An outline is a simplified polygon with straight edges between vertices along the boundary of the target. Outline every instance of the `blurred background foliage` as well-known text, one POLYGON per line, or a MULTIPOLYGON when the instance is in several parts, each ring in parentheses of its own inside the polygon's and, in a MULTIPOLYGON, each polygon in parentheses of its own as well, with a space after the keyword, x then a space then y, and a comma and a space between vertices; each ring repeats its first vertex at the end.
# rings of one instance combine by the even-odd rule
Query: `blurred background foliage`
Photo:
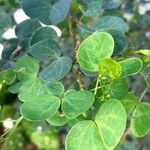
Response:
MULTIPOLYGON (((112 14, 115 16, 122 16, 126 20, 129 25, 129 30, 127 34, 128 45, 127 43, 123 46, 127 49, 123 53, 119 54, 123 57, 127 57, 131 56, 136 55, 141 58, 145 63, 144 74, 149 75, 150 54, 137 54, 136 51, 142 49, 150 49, 150 0, 122 0, 122 3, 120 7, 116 9, 107 10, 104 12, 99 11, 97 14, 112 14)), ((15 150, 35 150, 39 149, 48 150, 63 150, 65 138, 68 128, 67 126, 61 127, 52 127, 45 122, 41 122, 35 123, 24 120, 19 127, 17 127, 15 135, 11 136, 11 140, 5 144, 6 150, 15 150)), ((20 0, 0 0, 0 44, 5 48, 5 53, 3 52, 3 57, 8 57, 8 54, 11 54, 18 45, 18 41, 15 37, 11 38, 5 38, 4 33, 10 28, 14 28, 16 24, 16 20, 14 18, 14 14, 20 7, 20 0)), ((8 85, 0 81, 0 105, 3 106, 0 113, 0 133, 1 135, 12 127, 19 115, 19 111, 20 103, 17 99, 17 95, 10 94, 8 91, 8 85)), ((80 41, 81 40, 88 36, 93 31, 92 24, 95 18, 91 19, 87 17, 79 18, 81 17, 81 13, 79 9, 79 5, 81 4, 83 10, 85 6, 85 0, 79 0, 78 5, 74 2, 71 9, 72 10, 71 15, 76 17, 78 20, 73 23, 73 29, 80 41), (90 26, 85 26, 84 24, 88 24, 90 26), (81 21, 79 24, 79 20, 81 21)), ((124 141, 115 149, 118 150, 150 150, 150 137, 149 135, 143 138, 134 138, 129 134, 124 141)), ((62 33, 64 38, 61 42, 61 46, 63 51, 72 57, 73 53, 72 49, 74 44, 72 39, 68 34, 68 19, 59 24, 59 28, 62 29, 62 33)), ((142 76, 138 75, 135 77, 129 77, 130 90, 135 92, 138 97, 144 90, 146 85, 142 76)), ((70 80, 66 80, 65 84, 71 88, 77 86, 76 84, 73 84, 75 79, 71 76, 66 77, 70 80)), ((12 65, 10 62, 6 63, 0 60, 0 68, 8 68, 12 65)), ((149 101, 150 96, 150 92, 148 90, 144 98, 145 101, 149 101)), ((88 84, 89 79, 85 77, 85 83, 88 84)), ((23 43, 26 47, 27 42, 24 41, 23 43)), ((0 146, 3 144, 2 140, 0 146)), ((26 50, 23 51, 26 52, 26 50)))

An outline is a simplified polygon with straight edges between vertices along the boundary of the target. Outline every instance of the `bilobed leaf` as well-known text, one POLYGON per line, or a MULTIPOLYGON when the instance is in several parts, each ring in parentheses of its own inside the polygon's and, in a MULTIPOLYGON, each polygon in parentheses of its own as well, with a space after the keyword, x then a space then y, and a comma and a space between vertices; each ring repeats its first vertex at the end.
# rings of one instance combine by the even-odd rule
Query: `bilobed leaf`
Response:
POLYGON ((92 93, 88 91, 84 91, 86 90, 80 91, 71 90, 67 91, 64 95, 64 96, 62 100, 62 110, 68 118, 72 119, 78 116, 87 110, 91 107, 93 103, 95 98, 94 97, 93 93, 92 93))
POLYGON ((21 87, 19 91, 18 98, 22 101, 24 102, 29 101, 33 98, 31 97, 35 97, 39 95, 43 95, 42 94, 38 92, 39 88, 43 85, 42 81, 41 81, 37 78, 35 79, 30 81, 30 80, 24 83, 21 87))
POLYGON ((61 0, 57 1, 54 5, 53 4, 51 9, 50 12, 50 19, 53 24, 57 24, 61 22, 66 18, 69 11, 71 0, 61 0))
POLYGON ((92 71, 94 72, 98 71, 98 65, 101 60, 105 58, 109 58, 112 55, 114 47, 114 41, 111 35, 107 33, 103 32, 95 32, 95 33, 91 35, 86 39, 83 41, 79 47, 77 54, 77 58, 78 62, 82 68, 83 68, 88 71, 92 71))
POLYGON ((97 30, 101 30, 99 31, 107 29, 108 31, 108 29, 111 30, 109 29, 113 30, 117 30, 123 33, 127 32, 128 30, 128 26, 125 21, 120 18, 121 17, 113 16, 104 16, 102 17, 98 20, 95 22, 95 29, 97 30))
POLYGON ((51 0, 22 0, 22 7, 25 12, 29 17, 33 18, 37 18, 42 22, 46 24, 50 24, 51 23, 49 17, 51 6, 51 0))
POLYGON ((123 107, 119 101, 114 99, 112 99, 103 103, 95 117, 94 121, 90 120, 86 121, 81 121, 74 125, 70 131, 69 132, 66 139, 66 149, 69 150, 84 150, 86 144, 86 149, 89 150, 110 150, 114 149, 119 142, 124 131, 125 131, 126 123, 126 119, 127 119, 125 111, 123 107))
POLYGON ((28 101, 22 104, 21 109, 21 115, 26 119, 33 121, 41 121, 49 118, 53 116, 57 112, 60 105, 60 99, 54 96, 46 95, 43 96, 33 97, 28 101))
POLYGON ((101 0, 102 4, 102 8, 105 9, 113 9, 119 7, 121 4, 121 0, 101 0))
POLYGON ((103 59, 99 64, 99 74, 103 76, 108 76, 114 79, 116 79, 120 77, 121 73, 121 67, 119 63, 117 61, 110 59, 106 58, 108 59, 103 59))
POLYGON ((22 22, 16 26, 15 32, 18 38, 25 38, 31 36, 34 31, 41 27, 41 25, 37 19, 30 19, 26 20, 22 22))
POLYGON ((134 136, 139 137, 145 136, 150 130, 150 104, 148 103, 142 102, 144 103, 139 103, 135 109, 132 116, 131 123, 131 132, 134 136))
POLYGON ((118 100, 112 99, 103 103, 96 115, 95 120, 96 123, 99 130, 99 133, 101 137, 103 143, 107 150, 108 149, 113 149, 116 147, 120 140, 125 130, 126 126, 126 122, 127 118, 125 110, 121 103, 118 100))
POLYGON ((54 61, 47 67, 42 70, 39 75, 40 79, 46 82, 50 82, 57 81, 65 77, 69 72, 72 66, 72 61, 70 57, 64 56, 65 57, 61 57, 54 61))
POLYGON ((48 94, 58 96, 58 97, 63 95, 64 91, 64 87, 62 83, 60 82, 54 82, 50 83, 46 83, 41 86, 38 90, 38 94, 43 95, 48 94))
POLYGON ((121 77, 123 78, 128 76, 137 74, 142 68, 143 66, 142 61, 138 58, 130 58, 119 62, 121 66, 121 77))
POLYGON ((56 114, 57 115, 55 115, 48 119, 47 120, 48 123, 54 126, 62 126, 66 124, 69 119, 65 116, 60 116, 56 114))
POLYGON ((41 60, 42 61, 51 60, 59 58, 59 57, 61 53, 61 49, 59 45, 57 44, 58 43, 52 40, 43 40, 31 46, 31 50, 30 51, 31 55, 37 59, 41 60))
POLYGON ((133 111, 133 110, 138 103, 138 99, 137 98, 133 93, 128 93, 124 98, 120 100, 120 101, 124 107, 125 109, 127 114, 133 111))
POLYGON ((115 80, 110 83, 109 92, 111 98, 119 99, 119 100, 123 98, 128 92, 128 85, 126 80, 124 79, 119 79, 115 80))
POLYGON ((69 132, 66 139, 66 145, 65 143, 66 149, 67 150, 85 150, 85 146, 86 146, 86 150, 106 150, 106 149, 103 144, 100 136, 98 132, 98 129, 96 125, 93 121, 80 121, 79 123, 75 124, 71 130, 69 132))

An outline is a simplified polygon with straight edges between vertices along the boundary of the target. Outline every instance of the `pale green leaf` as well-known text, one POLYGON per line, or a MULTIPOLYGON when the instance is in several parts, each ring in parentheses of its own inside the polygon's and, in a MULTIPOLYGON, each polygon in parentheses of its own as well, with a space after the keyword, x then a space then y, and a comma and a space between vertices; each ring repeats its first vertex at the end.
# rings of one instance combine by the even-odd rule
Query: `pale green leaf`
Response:
POLYGON ((105 58, 109 58, 112 55, 114 47, 114 41, 111 35, 107 33, 103 32, 95 32, 95 33, 91 35, 86 39, 83 41, 79 47, 77 54, 77 58, 78 62, 82 68, 83 68, 88 71, 94 71, 92 72, 98 71, 98 65, 101 60, 105 58))
POLYGON ((91 107, 93 103, 95 98, 94 97, 93 93, 92 93, 88 91, 84 91, 86 90, 80 91, 71 90, 67 91, 64 95, 64 96, 62 100, 62 110, 67 117, 71 119, 72 119, 78 116, 89 109, 91 107))
POLYGON ((135 109, 132 116, 131 123, 131 132, 134 136, 139 137, 145 136, 150 130, 150 104, 148 103, 142 102, 144 103, 139 103, 135 109))

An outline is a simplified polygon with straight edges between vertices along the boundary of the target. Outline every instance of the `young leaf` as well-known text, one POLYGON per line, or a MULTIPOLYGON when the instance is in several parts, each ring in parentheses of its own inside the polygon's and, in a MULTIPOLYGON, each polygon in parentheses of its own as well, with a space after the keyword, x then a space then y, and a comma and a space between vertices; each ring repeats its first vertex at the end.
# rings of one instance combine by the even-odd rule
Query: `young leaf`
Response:
POLYGON ((83 41, 79 47, 77 54, 77 58, 78 62, 82 68, 83 68, 88 71, 94 71, 92 72, 98 71, 98 65, 101 60, 105 58, 109 58, 112 55, 114 47, 114 41, 111 35, 107 33, 103 32, 95 32, 95 33, 91 35, 86 39, 83 41))
POLYGON ((60 0, 56 2, 52 7, 50 11, 50 19, 53 24, 57 24, 63 21, 66 17, 69 11, 71 0, 60 0))
POLYGON ((70 57, 64 56, 65 57, 61 57, 54 61, 47 67, 42 70, 39 75, 40 79, 46 82, 50 82, 57 81, 65 77, 69 72, 72 66, 72 61, 70 57))
POLYGON ((75 124, 71 130, 69 132, 66 139, 66 145, 65 143, 66 149, 67 150, 85 150, 85 146, 86 146, 86 150, 106 150, 106 149, 103 144, 100 136, 99 133, 98 129, 96 125, 93 121, 80 121, 79 123, 75 124))
POLYGON ((19 58, 16 63, 15 68, 16 73, 17 71, 17 76, 19 80, 25 80, 32 79, 36 78, 37 75, 39 70, 39 66, 38 61, 33 58, 29 56, 24 56, 20 58, 19 58))
POLYGON ((41 86, 38 90, 39 95, 43 95, 48 94, 56 96, 58 96, 58 97, 63 95, 64 91, 64 87, 62 83, 60 82, 54 82, 52 83, 46 83, 41 86))
POLYGON ((95 24, 95 29, 97 30, 101 30, 99 31, 106 29, 117 30, 123 33, 124 33, 128 31, 128 26, 125 21, 120 18, 121 17, 114 16, 104 16, 102 17, 98 20, 97 20, 95 24))
POLYGON ((108 76, 114 79, 116 79, 120 77, 121 73, 121 68, 120 64, 116 61, 111 59, 103 59, 99 64, 99 74, 103 76, 108 76))
POLYGON ((49 17, 51 6, 51 1, 49 0, 22 0, 22 7, 24 11, 29 17, 33 18, 37 18, 42 22, 46 24, 50 24, 51 23, 49 17))
POLYGON ((121 76, 122 78, 132 75, 136 74, 141 70, 143 66, 142 61, 138 58, 130 58, 119 62, 121 66, 121 76))
POLYGON ((31 55, 37 59, 41 60, 42 61, 52 60, 55 59, 59 58, 59 57, 61 53, 61 49, 59 45, 57 44, 58 43, 52 40, 43 40, 41 41, 40 41, 37 43, 31 46, 31 50, 30 51, 31 55))
POLYGON ((93 103, 95 98, 94 99, 94 95, 91 92, 83 90, 84 91, 80 91, 71 90, 67 91, 64 95, 64 96, 62 100, 62 110, 69 119, 72 119, 78 116, 87 110, 91 107, 93 103))
POLYGON ((128 92, 128 85, 126 80, 124 79, 117 79, 119 80, 115 80, 111 82, 109 89, 109 93, 111 98, 119 99, 119 100, 125 97, 128 92))
POLYGON ((116 147, 120 140, 125 130, 126 126, 126 122, 127 118, 125 110, 121 103, 118 100, 112 99, 103 103, 96 115, 95 120, 96 123, 99 130, 100 135, 103 143, 107 150, 108 149, 113 149, 116 147))
POLYGON ((148 103, 143 102, 143 103, 138 104, 133 113, 131 121, 131 132, 134 136, 139 137, 145 136, 150 130, 150 104, 148 103))
POLYGON ((17 25, 15 29, 15 34, 16 32, 17 37, 21 39, 24 38, 31 36, 34 31, 41 27, 41 25, 37 19, 30 19, 26 20, 17 25))
POLYGON ((60 105, 60 99, 54 96, 46 95, 43 96, 33 97, 28 101, 22 104, 21 109, 21 115, 26 119, 32 121, 41 121, 49 118, 53 116, 57 112, 60 105))

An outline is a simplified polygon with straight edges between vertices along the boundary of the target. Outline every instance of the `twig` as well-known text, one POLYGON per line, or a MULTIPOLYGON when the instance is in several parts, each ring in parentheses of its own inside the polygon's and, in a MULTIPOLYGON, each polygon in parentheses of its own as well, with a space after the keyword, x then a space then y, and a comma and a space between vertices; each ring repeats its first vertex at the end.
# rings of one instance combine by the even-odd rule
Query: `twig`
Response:
POLYGON ((16 48, 12 53, 12 55, 17 55, 15 54, 22 50, 22 47, 19 45, 18 44, 16 48))

